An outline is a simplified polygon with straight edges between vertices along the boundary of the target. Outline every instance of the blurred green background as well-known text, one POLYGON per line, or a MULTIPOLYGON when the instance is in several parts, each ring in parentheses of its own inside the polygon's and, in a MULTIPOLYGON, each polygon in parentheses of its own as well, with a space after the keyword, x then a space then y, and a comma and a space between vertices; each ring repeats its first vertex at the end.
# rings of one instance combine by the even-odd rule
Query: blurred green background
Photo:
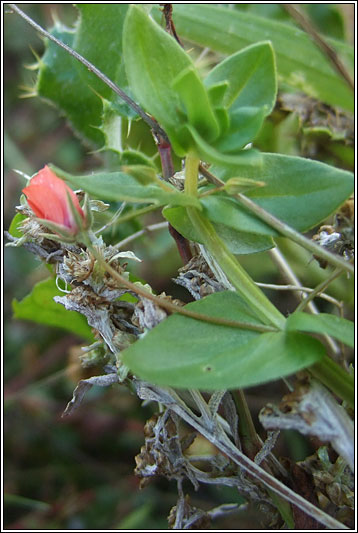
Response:
MULTIPOLYGON (((12 320, 11 302, 28 294, 35 283, 49 276, 46 268, 23 248, 5 248, 4 308, 5 402, 4 409, 5 529, 166 529, 169 510, 176 502, 176 485, 164 479, 155 479, 144 489, 139 491, 139 481, 133 474, 135 458, 144 442, 143 425, 153 412, 151 407, 142 407, 138 399, 124 387, 116 386, 107 389, 93 388, 73 417, 62 419, 61 415, 78 381, 95 373, 93 369, 85 370, 80 367, 78 356, 83 340, 58 329, 45 327, 29 322, 12 320)), ((37 62, 31 49, 41 56, 43 43, 34 30, 16 14, 4 14, 4 58, 5 76, 4 99, 4 144, 5 164, 4 187, 4 227, 9 227, 25 181, 13 169, 31 175, 49 162, 72 173, 84 173, 106 165, 106 155, 93 153, 81 144, 55 109, 37 98, 22 98, 35 84, 35 72, 25 67, 37 62)), ((165 229, 136 241, 131 247, 144 261, 136 273, 157 289, 189 301, 190 297, 171 281, 181 263, 173 241, 165 229)), ((76 20, 76 9, 70 4, 18 4, 21 8, 44 27, 51 27, 54 16, 70 26, 76 20)), ((202 486, 197 494, 188 482, 184 488, 191 495, 194 506, 209 509, 223 503, 242 501, 234 489, 202 486)), ((282 241, 281 245, 297 268, 304 284, 318 283, 326 274, 301 250, 282 241)), ((278 401, 286 391, 282 382, 276 382, 265 386, 249 389, 247 394, 255 424, 258 412, 265 403, 278 401)), ((266 510, 251 509, 243 514, 220 519, 212 527, 223 529, 261 529, 266 510)), ((282 281, 267 255, 257 254, 242 261, 254 279, 273 283, 282 281)), ((289 455, 293 459, 302 459, 312 451, 311 444, 299 435, 287 432, 281 435, 277 448, 279 454, 289 455)), ((259 139, 263 148, 272 149, 272 128, 283 128, 277 139, 286 139, 286 131, 282 125, 286 117, 277 113, 259 139)), ((271 293, 269 294, 286 314, 296 305, 289 293, 271 293)), ((330 289, 333 296, 346 299, 351 290, 351 281, 340 280, 330 289)), ((115 236, 118 241, 142 226, 135 222, 123 225, 115 236)), ((158 213, 141 220, 145 225, 162 220, 158 213)), ((281 17, 278 12, 264 11, 263 15, 281 17)), ((331 312, 333 308, 322 302, 322 311, 331 312)), ((331 151, 326 161, 338 163, 331 151)), ((349 161, 338 160, 343 168, 349 168, 349 161)), ((314 154, 322 160, 322 146, 314 154)), ((265 433, 258 426, 258 431, 264 439, 265 433)))

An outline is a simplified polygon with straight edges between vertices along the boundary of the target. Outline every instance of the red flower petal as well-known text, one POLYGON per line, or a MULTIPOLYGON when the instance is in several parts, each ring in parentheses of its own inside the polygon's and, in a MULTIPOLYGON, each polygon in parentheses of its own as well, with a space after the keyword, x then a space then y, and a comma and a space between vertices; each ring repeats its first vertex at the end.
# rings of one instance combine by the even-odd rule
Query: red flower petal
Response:
POLYGON ((22 190, 27 198, 28 203, 35 215, 41 218, 64 226, 72 232, 76 232, 78 229, 70 208, 68 197, 69 195, 74 206, 83 219, 85 219, 84 211, 81 208, 77 197, 70 187, 62 180, 55 175, 52 170, 45 166, 36 176, 32 178, 29 185, 22 190))

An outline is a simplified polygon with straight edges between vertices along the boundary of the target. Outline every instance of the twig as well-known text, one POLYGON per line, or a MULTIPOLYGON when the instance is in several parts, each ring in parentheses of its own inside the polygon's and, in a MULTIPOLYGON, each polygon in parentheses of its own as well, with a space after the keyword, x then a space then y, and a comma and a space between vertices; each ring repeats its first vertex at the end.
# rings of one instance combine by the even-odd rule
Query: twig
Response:
MULTIPOLYGON (((314 291, 315 289, 310 288, 299 285, 281 285, 265 283, 257 282, 256 283, 259 287, 273 290, 282 291, 288 291, 305 292, 310 293, 314 291)), ((333 297, 324 293, 322 294, 317 294, 314 296, 324 299, 329 302, 336 306, 341 310, 342 308, 342 303, 338 301, 333 297)))
POLYGON ((331 264, 354 274, 354 268, 352 264, 327 250, 321 246, 310 240, 300 233, 277 218, 267 211, 262 208, 246 196, 241 193, 234 196, 239 200, 241 204, 248 208, 252 212, 257 215, 260 219, 266 222, 280 233, 308 250, 316 255, 325 259, 331 264))
POLYGON ((113 247, 117 249, 122 248, 134 240, 150 232, 166 228, 168 227, 168 223, 169 222, 166 221, 150 225, 141 230, 138 231, 129 236, 118 243, 113 247))
MULTIPOLYGON (((292 282, 297 286, 301 286, 301 282, 293 271, 283 255, 280 250, 276 247, 275 249, 269 251, 271 257, 280 271, 283 276, 288 280, 292 282)), ((324 335, 324 338, 334 354, 339 354, 340 350, 337 344, 334 339, 327 335, 324 335)), ((313 314, 320 314, 312 298, 310 300, 306 301, 308 309, 309 312, 313 314)), ((312 289, 307 292, 314 292, 316 289, 312 289)), ((322 298, 327 295, 321 294, 322 298)), ((316 292, 315 296, 320 296, 316 292)), ((299 306, 302 301, 301 297, 299 306)))
POLYGON ((353 92, 354 90, 354 82, 343 63, 339 58, 336 52, 316 30, 308 19, 291 4, 282 4, 282 6, 291 16, 312 38, 323 53, 329 60, 334 68, 345 80, 353 92))
POLYGON ((153 294, 147 290, 123 277, 106 262, 92 245, 88 243, 88 248, 99 263, 111 276, 123 286, 142 297, 150 300, 160 307, 165 309, 171 313, 178 313, 194 319, 219 325, 242 329, 247 329, 262 332, 277 332, 277 328, 261 324, 256 324, 210 316, 195 312, 174 304, 153 294))
POLYGON ((201 417, 196 416, 187 406, 176 392, 171 388, 162 389, 151 384, 135 379, 133 381, 136 388, 138 396, 144 400, 150 400, 161 403, 165 405, 198 431, 210 442, 239 466, 250 475, 257 479, 267 487, 272 490, 283 498, 299 508, 304 512, 326 526, 328 529, 348 529, 348 527, 333 518, 279 481, 243 454, 231 441, 220 426, 216 425, 215 431, 212 431, 211 422, 209 428, 205 424, 205 420, 201 417))
POLYGON ((34 21, 20 9, 18 8, 16 4, 8 4, 12 10, 18 13, 23 18, 42 35, 55 43, 67 51, 73 57, 84 65, 108 86, 138 114, 151 128, 155 133, 160 135, 169 142, 169 140, 165 132, 154 119, 147 114, 142 108, 119 87, 96 67, 77 52, 67 45, 49 33, 34 21))
MULTIPOLYGON (((325 259, 328 263, 354 274, 354 266, 349 262, 330 252, 321 246, 310 240, 303 235, 280 220, 254 202, 248 197, 241 193, 232 196, 238 199, 241 203, 258 217, 280 233, 316 255, 325 259)), ((199 171, 212 183, 218 187, 225 185, 225 182, 215 176, 201 164, 199 166, 199 171)))
POLYGON ((296 308, 296 312, 302 311, 307 305, 310 301, 322 292, 331 283, 338 277, 343 273, 342 269, 338 268, 333 271, 333 272, 329 277, 322 282, 304 299, 302 301, 296 308))

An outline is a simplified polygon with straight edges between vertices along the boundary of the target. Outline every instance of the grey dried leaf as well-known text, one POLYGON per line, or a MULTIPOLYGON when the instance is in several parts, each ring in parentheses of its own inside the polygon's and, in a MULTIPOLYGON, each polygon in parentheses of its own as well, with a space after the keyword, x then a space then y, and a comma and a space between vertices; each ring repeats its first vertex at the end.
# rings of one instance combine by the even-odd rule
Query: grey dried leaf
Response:
POLYGON ((93 293, 84 287, 76 287, 67 296, 55 296, 54 301, 63 305, 68 310, 76 311, 84 315, 87 319, 89 325, 98 331, 112 352, 112 353, 116 353, 116 347, 112 340, 115 333, 115 328, 110 317, 110 311, 107 306, 95 302, 93 293))
POLYGON ((153 302, 146 298, 141 298, 141 300, 135 307, 132 321, 143 331, 152 329, 156 326, 163 320, 167 317, 167 313, 153 302))
POLYGON ((96 376, 80 381, 74 391, 73 396, 71 400, 67 405, 65 410, 62 415, 63 417, 71 415, 80 405, 87 391, 92 388, 93 385, 97 386, 106 387, 118 383, 118 377, 116 373, 112 373, 106 375, 96 376))
POLYGON ((206 296, 215 292, 225 290, 225 286, 217 281, 204 258, 200 255, 195 255, 184 267, 180 268, 178 277, 173 279, 175 283, 187 289, 196 301, 206 296))
POLYGON ((259 464, 267 458, 267 456, 271 454, 271 452, 275 445, 280 432, 279 430, 276 430, 272 431, 268 431, 268 434, 266 439, 261 449, 256 455, 254 458, 255 464, 259 464))
POLYGON ((340 406, 328 390, 316 381, 312 380, 309 386, 302 387, 297 391, 287 396, 280 408, 270 404, 263 408, 259 415, 260 422, 267 429, 294 429, 303 434, 316 436, 323 442, 330 442, 333 448, 345 459, 353 471, 354 465, 354 428, 353 423, 342 406, 340 406))
POLYGON ((239 421, 236 407, 231 393, 227 391, 224 396, 222 400, 223 410, 224 408, 225 419, 229 424, 234 441, 235 445, 241 450, 241 445, 238 430, 238 423, 239 421))

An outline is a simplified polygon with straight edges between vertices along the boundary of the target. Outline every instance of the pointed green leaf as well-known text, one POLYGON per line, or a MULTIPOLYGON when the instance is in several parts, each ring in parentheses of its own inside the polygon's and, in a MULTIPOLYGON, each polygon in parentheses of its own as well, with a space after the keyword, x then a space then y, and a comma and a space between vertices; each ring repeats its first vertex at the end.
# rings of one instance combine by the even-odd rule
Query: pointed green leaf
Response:
POLYGON ((106 172, 82 176, 74 176, 52 165, 51 167, 57 176, 61 177, 74 187, 82 189, 92 196, 103 200, 116 201, 121 201, 145 203, 153 203, 158 205, 173 204, 171 205, 193 206, 201 209, 199 201, 194 197, 183 192, 179 192, 173 187, 165 183, 165 190, 154 182, 150 182, 150 174, 144 173, 142 177, 143 179, 141 182, 138 176, 135 177, 123 172, 106 172))
POLYGON ((271 42, 261 42, 250 46, 228 57, 212 69, 204 81, 206 87, 210 87, 218 83, 227 81, 229 85, 224 97, 223 102, 226 107, 232 106, 236 109, 242 107, 263 107, 266 116, 271 112, 275 103, 277 90, 277 85, 274 55, 271 42))
POLYGON ((331 336, 353 348, 354 347, 355 333, 354 323, 346 319, 334 315, 323 313, 313 315, 301 312, 297 312, 290 315, 287 321, 287 331, 302 331, 322 334, 331 336))
MULTIPOLYGON (((318 224, 336 210, 352 193, 354 186, 354 179, 352 174, 320 162, 298 157, 275 154, 261 153, 261 164, 257 165, 235 167, 231 169, 213 168, 212 172, 224 180, 234 177, 242 177, 262 181, 266 185, 248 191, 246 195, 263 208, 298 231, 305 231, 318 224)), ((207 216, 217 222, 230 223, 231 217, 224 220, 218 213, 223 213, 224 205, 218 212, 216 205, 222 201, 209 196, 201 200, 207 211, 207 216)), ((246 231, 250 228, 246 225, 242 226, 240 222, 235 222, 235 229, 246 231)), ((246 213, 238 204, 237 208, 241 210, 240 218, 246 213)), ((251 231, 262 233, 256 225, 251 231)), ((232 206, 232 199, 230 205, 225 198, 224 203, 232 206)))
POLYGON ((124 25, 123 48, 126 72, 131 87, 137 99, 147 112, 154 116, 159 123, 166 131, 170 138, 176 138, 176 131, 183 123, 183 116, 180 110, 184 111, 178 94, 172 87, 172 83, 179 74, 192 66, 192 61, 176 41, 153 21, 149 17, 140 6, 132 4, 128 12, 124 25))
POLYGON ((58 327, 80 336, 92 342, 94 338, 91 329, 86 320, 83 316, 75 311, 68 311, 61 305, 54 302, 53 297, 61 294, 53 278, 49 278, 36 284, 31 293, 19 302, 15 298, 12 303, 14 315, 14 318, 28 320, 45 325, 58 327))
MULTIPOLYGON (((65 114, 75 131, 93 144, 101 146, 104 140, 102 133, 97 129, 101 123, 102 104, 100 99, 82 80, 78 73, 77 61, 64 50, 51 41, 46 41, 46 51, 40 62, 40 68, 37 81, 37 91, 39 96, 51 102, 65 114)), ((67 28, 58 22, 49 32, 66 44, 72 47, 74 39, 74 31, 67 28)))
POLYGON ((23 237, 23 233, 20 231, 19 227, 22 223, 27 217, 27 216, 20 213, 17 213, 13 218, 8 231, 13 237, 19 238, 23 237))
POLYGON ((230 121, 229 129, 215 144, 216 149, 221 152, 235 154, 249 143, 253 141, 261 129, 266 113, 264 107, 241 107, 230 113, 229 117, 230 121))
POLYGON ((193 125, 208 141, 215 139, 220 134, 219 126, 211 107, 209 97, 201 80, 193 65, 182 72, 173 80, 172 85, 173 89, 178 93, 185 107, 189 123, 193 125))
MULTIPOLYGON (((325 351, 320 342, 306 335, 294 332, 261 333, 244 329, 232 328, 206 323, 176 314, 165 320, 122 353, 122 359, 135 375, 150 382, 164 386, 205 389, 209 390, 246 387, 267 382, 289 375, 314 363, 324 355, 325 351)), ((188 309, 204 314, 249 322, 257 323, 235 292, 224 291, 187 305, 188 309)))
MULTIPOLYGON (((75 4, 80 16, 76 24, 76 32, 74 42, 74 49, 93 64, 130 96, 130 90, 127 80, 124 66, 122 46, 123 36, 123 25, 128 9, 128 4, 75 4)), ((77 70, 84 85, 89 87, 107 100, 115 103, 117 113, 132 118, 138 115, 130 107, 94 74, 77 62, 77 70)))
POLYGON ((260 165, 261 159, 261 155, 259 151, 253 149, 243 150, 239 150, 236 155, 223 153, 205 140, 191 125, 187 124, 185 128, 191 135, 195 143, 195 147, 198 154, 201 158, 207 162, 216 164, 225 167, 251 167, 254 165, 260 165))
POLYGON ((137 99, 147 112, 154 116, 167 133, 177 154, 183 157, 190 147, 191 137, 183 127, 189 119, 210 140, 218 135, 218 124, 210 104, 209 99, 203 84, 196 72, 195 66, 189 56, 173 38, 147 15, 141 6, 132 4, 125 21, 123 47, 127 76, 131 87, 137 99))
MULTIPOLYGON (((275 244, 270 236, 262 235, 257 233, 243 232, 237 230, 229 225, 221 223, 215 223, 214 226, 219 236, 233 254, 249 254, 264 251, 273 248, 275 244)), ((189 240, 203 244, 199 233, 192 224, 188 216, 185 208, 179 207, 165 207, 163 210, 163 215, 178 232, 189 240)), ((230 220, 228 215, 226 221, 230 220)))

